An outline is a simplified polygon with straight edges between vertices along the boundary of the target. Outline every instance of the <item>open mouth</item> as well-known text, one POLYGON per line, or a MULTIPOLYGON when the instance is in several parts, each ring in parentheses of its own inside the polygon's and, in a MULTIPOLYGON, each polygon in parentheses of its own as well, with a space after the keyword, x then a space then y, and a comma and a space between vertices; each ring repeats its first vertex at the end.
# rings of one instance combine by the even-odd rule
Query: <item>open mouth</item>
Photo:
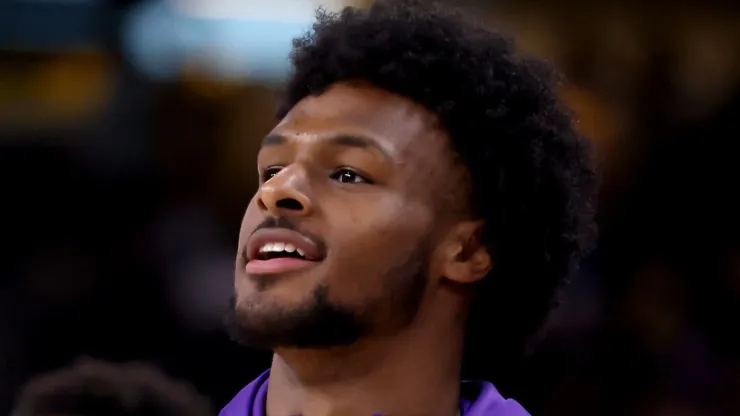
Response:
POLYGON ((264 275, 279 274, 296 271, 315 266, 325 258, 325 250, 323 245, 304 235, 292 230, 284 229, 262 229, 255 232, 249 239, 246 252, 246 272, 250 275, 264 275))
POLYGON ((290 243, 278 242, 267 243, 260 247, 254 258, 257 260, 270 260, 280 258, 291 258, 310 261, 317 261, 306 256, 305 252, 301 249, 290 243))

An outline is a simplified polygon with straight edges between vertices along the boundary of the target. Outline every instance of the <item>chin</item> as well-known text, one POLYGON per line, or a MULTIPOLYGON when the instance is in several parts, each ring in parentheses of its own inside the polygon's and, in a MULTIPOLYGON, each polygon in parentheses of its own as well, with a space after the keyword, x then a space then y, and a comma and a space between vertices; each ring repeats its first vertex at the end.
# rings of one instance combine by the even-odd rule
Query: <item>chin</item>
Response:
POLYGON ((368 326, 363 322, 361 314, 353 308, 342 306, 328 301, 325 286, 318 286, 312 295, 298 302, 277 302, 266 294, 253 294, 232 302, 232 306, 226 320, 228 330, 233 339, 246 346, 264 349, 289 348, 325 348, 352 344, 369 330, 368 326))

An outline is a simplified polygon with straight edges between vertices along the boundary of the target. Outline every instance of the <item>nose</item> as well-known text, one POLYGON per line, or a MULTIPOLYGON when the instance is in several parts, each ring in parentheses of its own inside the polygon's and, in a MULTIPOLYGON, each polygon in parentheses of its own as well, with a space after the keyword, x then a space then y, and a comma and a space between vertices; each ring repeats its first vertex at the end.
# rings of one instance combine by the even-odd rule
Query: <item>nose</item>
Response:
POLYGON ((313 210, 313 205, 307 191, 308 186, 305 172, 298 168, 286 167, 277 174, 263 184, 258 191, 257 203, 258 207, 270 215, 278 217, 281 216, 305 216, 310 215, 313 210))

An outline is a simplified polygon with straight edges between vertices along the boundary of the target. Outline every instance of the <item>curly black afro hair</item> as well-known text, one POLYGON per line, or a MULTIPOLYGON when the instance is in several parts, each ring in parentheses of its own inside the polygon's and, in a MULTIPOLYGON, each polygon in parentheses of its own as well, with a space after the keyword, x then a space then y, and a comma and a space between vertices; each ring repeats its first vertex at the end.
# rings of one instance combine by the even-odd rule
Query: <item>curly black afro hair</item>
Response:
POLYGON ((490 366, 504 366, 519 357, 543 323, 552 306, 558 287, 572 272, 594 237, 592 201, 596 186, 596 176, 590 165, 590 147, 574 127, 570 113, 558 99, 556 74, 543 62, 517 56, 512 42, 506 37, 469 22, 459 13, 424 1, 377 1, 368 9, 346 8, 338 14, 319 10, 314 28, 304 37, 295 40, 292 57, 294 72, 286 86, 278 115, 281 119, 297 102, 310 95, 319 95, 335 82, 360 80, 412 99, 436 113, 472 180, 471 206, 486 225, 482 238, 494 255, 496 266, 479 286, 470 319, 466 359, 475 361, 466 375, 491 377, 490 366), (483 359, 480 354, 496 354, 502 361, 483 359))
POLYGON ((117 364, 89 359, 83 359, 69 367, 37 377, 24 387, 17 401, 13 416, 59 415, 92 416, 104 415, 109 416, 209 416, 213 414, 209 401, 201 396, 188 384, 172 379, 154 367, 143 364, 117 364))

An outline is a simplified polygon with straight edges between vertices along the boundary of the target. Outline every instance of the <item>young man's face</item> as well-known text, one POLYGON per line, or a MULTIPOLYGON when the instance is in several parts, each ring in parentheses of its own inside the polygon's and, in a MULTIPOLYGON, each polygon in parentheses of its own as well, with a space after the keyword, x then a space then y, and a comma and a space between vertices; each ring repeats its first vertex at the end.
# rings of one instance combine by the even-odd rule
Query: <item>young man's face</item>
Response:
POLYGON ((233 330, 241 342, 258 347, 318 347, 348 344, 365 335, 387 335, 407 325, 437 286, 441 272, 435 261, 436 242, 454 220, 449 207, 456 205, 451 194, 460 177, 460 169, 455 167, 447 139, 430 111, 405 98, 368 85, 341 83, 333 86, 320 96, 307 98, 298 103, 264 141, 258 157, 260 188, 249 204, 242 223, 236 264, 233 330))

